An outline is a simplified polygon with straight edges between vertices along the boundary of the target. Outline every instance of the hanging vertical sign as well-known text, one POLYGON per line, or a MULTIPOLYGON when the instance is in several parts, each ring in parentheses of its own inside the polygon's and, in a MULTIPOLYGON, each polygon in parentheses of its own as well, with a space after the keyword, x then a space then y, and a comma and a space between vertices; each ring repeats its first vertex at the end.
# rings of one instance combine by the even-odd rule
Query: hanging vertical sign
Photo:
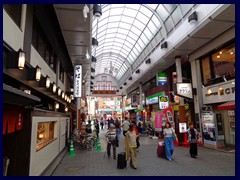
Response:
POLYGON ((75 65, 74 68, 74 97, 82 97, 82 65, 75 65))
POLYGON ((157 86, 163 86, 167 85, 167 77, 166 73, 157 73, 156 75, 157 79, 156 83, 157 81, 157 86))
POLYGON ((133 107, 137 107, 138 103, 137 102, 137 98, 136 94, 132 94, 132 96, 131 100, 132 102, 131 101, 132 106, 133 107))
POLYGON ((167 120, 168 121, 170 122, 173 129, 175 129, 174 121, 173 117, 174 118, 173 114, 173 110, 172 107, 167 107, 169 108, 165 108, 163 111, 163 113, 164 113, 167 120))
POLYGON ((163 114, 159 112, 156 112, 155 115, 155 131, 162 131, 162 118, 163 114))

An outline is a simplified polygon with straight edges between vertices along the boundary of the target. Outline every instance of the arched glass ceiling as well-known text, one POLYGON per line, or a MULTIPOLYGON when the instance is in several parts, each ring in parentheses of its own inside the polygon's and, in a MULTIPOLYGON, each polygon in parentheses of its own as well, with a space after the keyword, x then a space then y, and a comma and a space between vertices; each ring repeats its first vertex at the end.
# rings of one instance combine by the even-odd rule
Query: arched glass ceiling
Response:
POLYGON ((98 40, 99 46, 92 50, 92 55, 97 58, 97 63, 92 65, 95 69, 95 75, 105 73, 109 74, 119 80, 130 67, 160 29, 163 28, 166 36, 180 21, 193 6, 193 4, 185 4, 181 5, 175 4, 106 4, 101 6, 102 8, 102 17, 98 20, 94 20, 93 25, 92 36, 98 40))

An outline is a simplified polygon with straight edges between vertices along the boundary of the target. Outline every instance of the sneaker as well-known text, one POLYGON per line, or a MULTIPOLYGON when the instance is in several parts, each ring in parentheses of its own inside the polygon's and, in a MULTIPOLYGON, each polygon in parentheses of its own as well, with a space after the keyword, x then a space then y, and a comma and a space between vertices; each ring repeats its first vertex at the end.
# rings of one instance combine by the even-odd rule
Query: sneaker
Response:
POLYGON ((169 159, 169 162, 173 161, 171 160, 173 159, 169 159))

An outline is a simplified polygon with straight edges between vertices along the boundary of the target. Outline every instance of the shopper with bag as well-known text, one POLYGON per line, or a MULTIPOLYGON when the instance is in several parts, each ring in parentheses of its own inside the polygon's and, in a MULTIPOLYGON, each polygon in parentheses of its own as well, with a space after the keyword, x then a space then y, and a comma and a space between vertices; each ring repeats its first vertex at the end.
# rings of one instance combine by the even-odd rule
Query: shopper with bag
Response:
POLYGON ((110 153, 111 155, 110 150, 112 145, 113 149, 113 158, 116 159, 116 136, 115 125, 111 124, 110 125, 109 129, 106 134, 107 146, 107 150, 108 158, 110 158, 110 153))
POLYGON ((170 122, 166 122, 164 131, 163 132, 164 139, 165 145, 166 156, 169 161, 172 161, 172 155, 174 151, 175 147, 174 146, 173 140, 179 141, 178 140, 178 139, 175 133, 175 131, 171 126, 170 122))

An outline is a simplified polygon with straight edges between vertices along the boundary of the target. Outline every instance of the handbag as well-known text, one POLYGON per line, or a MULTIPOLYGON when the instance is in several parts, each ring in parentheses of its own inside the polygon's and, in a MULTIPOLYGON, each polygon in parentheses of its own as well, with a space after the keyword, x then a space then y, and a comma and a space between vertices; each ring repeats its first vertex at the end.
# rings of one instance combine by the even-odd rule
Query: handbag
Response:
POLYGON ((176 141, 176 137, 172 129, 172 138, 175 142, 176 141))

